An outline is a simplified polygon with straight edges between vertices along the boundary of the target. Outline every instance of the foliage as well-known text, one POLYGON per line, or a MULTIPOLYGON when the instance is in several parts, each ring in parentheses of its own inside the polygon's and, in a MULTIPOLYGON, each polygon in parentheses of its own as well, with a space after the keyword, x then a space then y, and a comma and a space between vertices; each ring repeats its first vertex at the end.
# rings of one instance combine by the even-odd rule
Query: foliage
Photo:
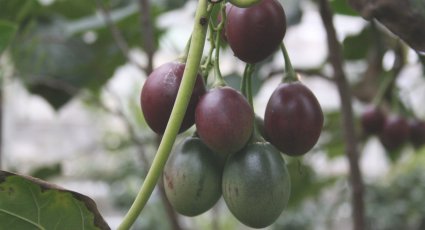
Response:
POLYGON ((110 229, 98 211, 93 200, 85 196, 78 193, 59 188, 46 182, 33 178, 26 177, 2 171, 0 171, 0 220, 3 229, 30 229, 34 228, 41 229, 52 229, 56 228, 65 229, 110 229))

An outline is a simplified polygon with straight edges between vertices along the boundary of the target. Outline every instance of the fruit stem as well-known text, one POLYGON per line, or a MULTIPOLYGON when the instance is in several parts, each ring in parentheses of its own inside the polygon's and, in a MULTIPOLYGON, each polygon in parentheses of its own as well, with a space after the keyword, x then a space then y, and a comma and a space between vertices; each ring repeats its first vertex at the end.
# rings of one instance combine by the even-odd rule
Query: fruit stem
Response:
MULTIPOLYGON (((243 88, 241 90, 243 94, 247 99, 251 107, 254 112, 254 116, 255 116, 255 112, 253 103, 252 84, 252 79, 253 73, 255 69, 255 64, 246 64, 245 70, 243 76, 242 82, 242 86, 243 88)), ((261 141, 263 141, 262 137, 257 125, 256 119, 254 117, 253 126, 253 133, 251 139, 252 142, 261 141)))
POLYGON ((207 83, 208 78, 210 70, 211 70, 212 60, 213 53, 215 44, 214 45, 213 27, 214 26, 212 22, 210 20, 209 25, 209 27, 208 40, 210 44, 210 48, 206 59, 201 66, 202 73, 205 83, 207 83))
POLYGON ((253 109, 253 103, 252 86, 252 74, 255 69, 255 65, 253 64, 247 64, 247 70, 245 74, 247 75, 243 77, 247 78, 246 79, 246 86, 247 98, 250 105, 253 109))
POLYGON ((207 0, 199 0, 195 16, 193 29, 187 61, 182 80, 173 109, 162 139, 150 169, 131 207, 118 228, 118 230, 129 230, 146 204, 152 193, 167 160, 174 143, 182 122, 193 90, 201 60, 208 26, 208 21, 210 16, 211 8, 207 0))
POLYGON ((215 29, 215 42, 214 46, 215 48, 214 65, 214 69, 216 78, 214 86, 225 86, 226 84, 221 73, 219 65, 220 47, 221 36, 221 32, 224 26, 224 23, 226 19, 224 3, 223 1, 221 4, 221 11, 222 19, 215 29))
POLYGON ((285 63, 285 72, 282 79, 282 82, 287 82, 287 83, 291 82, 298 81, 297 75, 295 71, 292 66, 287 50, 283 42, 281 44, 281 49, 284 57, 285 63))

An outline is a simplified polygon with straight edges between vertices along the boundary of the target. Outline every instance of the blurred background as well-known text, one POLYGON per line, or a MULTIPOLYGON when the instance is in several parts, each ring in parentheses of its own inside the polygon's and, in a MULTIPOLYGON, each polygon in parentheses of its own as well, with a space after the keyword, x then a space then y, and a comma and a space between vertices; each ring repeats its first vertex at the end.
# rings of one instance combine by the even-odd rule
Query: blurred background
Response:
MULTIPOLYGON (((153 68, 177 58, 183 51, 191 32, 197 1, 171 0, 0 0, 0 20, 14 25, 17 29, 10 46, 3 52, 0 61, 2 130, 1 169, 39 177, 93 198, 111 228, 116 229, 132 202, 154 157, 160 138, 146 126, 140 108, 140 93, 144 81, 153 68)), ((393 83, 388 87, 382 106, 387 114, 397 114, 408 119, 425 119, 425 89, 424 58, 411 49, 379 23, 364 20, 342 0, 332 0, 331 5, 335 14, 334 22, 339 40, 343 44, 344 67, 353 95, 353 107, 360 144, 360 164, 366 189, 365 196, 367 227, 374 230, 411 229, 425 229, 425 149, 406 143, 396 150, 388 150, 381 143, 378 137, 365 135, 361 128, 359 117, 389 77, 393 83)), ((339 96, 328 61, 326 35, 315 0, 281 0, 289 24, 284 41, 295 69, 301 74, 301 81, 311 89, 319 100, 325 115, 325 127, 316 147, 302 158, 285 157, 291 175, 292 187, 289 206, 275 224, 266 229, 304 230, 347 229, 351 228, 351 212, 348 162, 345 155, 341 121, 339 96)), ((163 190, 159 185, 138 219, 133 229, 249 229, 238 222, 230 213, 222 200, 211 210, 194 218, 184 217, 174 212, 166 200, 163 190)), ((255 111, 262 118, 269 97, 281 80, 284 64, 282 53, 277 53, 258 65, 254 75, 255 111)), ((230 48, 225 45, 221 52, 220 67, 229 85, 238 88, 245 64, 235 58, 230 48)), ((194 131, 194 127, 179 136, 178 140, 194 131)), ((204 53, 209 51, 208 41, 204 53)))

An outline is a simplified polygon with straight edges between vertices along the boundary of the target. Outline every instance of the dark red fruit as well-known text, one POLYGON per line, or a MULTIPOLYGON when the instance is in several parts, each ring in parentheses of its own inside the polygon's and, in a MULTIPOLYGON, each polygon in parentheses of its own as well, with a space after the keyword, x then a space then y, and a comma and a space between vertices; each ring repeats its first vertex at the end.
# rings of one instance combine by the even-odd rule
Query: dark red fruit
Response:
POLYGON ((261 2, 250 7, 246 8, 241 8, 231 5, 227 14, 227 18, 225 28, 227 40, 236 57, 245 62, 250 63, 256 63, 265 59, 275 51, 281 43, 286 32, 286 17, 282 5, 276 0, 262 0, 261 2))
POLYGON ((188 137, 174 149, 164 168, 164 188, 168 199, 176 211, 183 215, 190 216, 196 216, 210 209, 218 200, 222 193, 222 179, 223 161, 218 154, 213 153, 199 138, 193 137, 188 137))
POLYGON ((281 83, 272 94, 266 107, 264 122, 267 139, 282 152, 291 156, 296 156, 304 154, 310 150, 316 143, 320 135, 324 120, 322 111, 319 103, 313 93, 307 87, 297 81, 296 83, 281 83))
POLYGON ((280 215, 288 203, 291 189, 289 174, 283 158, 279 151, 269 143, 265 142, 258 142, 254 143, 250 143, 240 151, 234 154, 230 155, 225 165, 223 173, 223 197, 229 209, 235 217, 245 225, 255 228, 263 228, 273 223, 280 215))
POLYGON ((381 109, 379 107, 373 106, 368 106, 364 111, 361 116, 361 121, 362 127, 365 133, 368 134, 378 134, 382 129, 384 125, 385 121, 385 116, 381 109))
POLYGON ((383 145, 387 150, 391 151, 396 150, 402 146, 408 139, 409 137, 409 127, 408 123, 405 118, 396 115, 392 115, 386 119, 384 126, 380 134, 380 140, 383 145))
POLYGON ((197 132, 204 143, 215 152, 226 155, 236 152, 244 147, 250 138, 253 130, 254 113, 251 107, 245 98, 237 91, 229 87, 222 87, 213 89, 206 93, 200 100, 196 108, 195 115, 195 120, 197 132))
MULTIPOLYGON (((141 106, 146 122, 153 131, 159 134, 163 134, 170 116, 182 78, 185 67, 185 64, 180 62, 174 61, 162 65, 157 68, 150 74, 143 87, 141 94, 141 106)), ((202 77, 198 74, 191 98, 182 124, 179 131, 182 132, 191 127, 194 123, 194 117, 195 109, 200 97, 206 92, 202 77)))
POLYGON ((410 140, 413 145, 418 148, 419 147, 423 146, 425 143, 425 122, 420 120, 414 119, 409 122, 410 134, 410 140))

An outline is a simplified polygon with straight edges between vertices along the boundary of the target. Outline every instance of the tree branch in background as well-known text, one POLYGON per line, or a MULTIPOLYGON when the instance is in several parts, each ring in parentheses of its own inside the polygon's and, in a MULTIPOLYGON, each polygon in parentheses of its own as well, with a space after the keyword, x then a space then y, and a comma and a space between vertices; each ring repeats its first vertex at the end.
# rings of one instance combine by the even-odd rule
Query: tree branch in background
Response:
MULTIPOLYGON (((146 156, 146 152, 145 152, 143 147, 145 143, 145 141, 139 138, 136 130, 133 124, 129 121, 127 117, 121 110, 123 109, 113 110, 100 101, 99 106, 108 112, 115 115, 123 120, 127 128, 130 133, 130 137, 133 142, 137 144, 140 153, 139 155, 144 166, 145 174, 149 171, 147 170, 150 166, 150 162, 146 156)), ((166 197, 165 190, 164 190, 162 178, 158 182, 158 187, 161 200, 164 206, 166 212, 170 221, 171 228, 174 230, 181 230, 180 224, 176 213, 166 197)), ((106 88, 106 91, 118 102, 120 101, 118 96, 110 90, 106 88)))
POLYGON ((348 0, 349 4, 360 13, 362 17, 369 20, 375 18, 384 25, 391 31, 407 43, 414 49, 418 51, 425 52, 425 4, 423 0, 348 0))
POLYGON ((350 181, 352 192, 352 204, 353 230, 365 230, 364 203, 364 188, 361 171, 358 163, 359 159, 358 143, 356 135, 352 105, 352 96, 343 68, 343 59, 341 46, 337 38, 336 32, 333 23, 333 15, 328 0, 319 0, 320 14, 326 31, 327 37, 329 55, 329 59, 334 71, 334 78, 340 95, 343 131, 345 143, 345 149, 347 158, 348 158, 350 170, 350 181))
POLYGON ((95 0, 97 7, 99 11, 103 17, 105 22, 109 29, 115 42, 123 55, 129 62, 135 65, 139 68, 143 70, 146 69, 142 66, 130 56, 129 47, 122 34, 118 27, 116 26, 111 18, 109 10, 102 2, 101 0, 95 0))
MULTIPOLYGON (((147 63, 144 69, 147 76, 153 71, 153 61, 156 50, 155 43, 154 26, 152 20, 150 0, 138 0, 138 4, 139 10, 142 40, 143 48, 147 56, 147 63)), ((171 229, 176 230, 181 230, 181 229, 178 217, 176 213, 167 198, 165 192, 163 185, 162 176, 158 182, 158 187, 161 199, 163 203, 168 217, 170 221, 171 229)), ((157 136, 156 140, 159 146, 161 136, 157 136)))
POLYGON ((145 68, 145 71, 147 75, 151 73, 153 69, 153 58, 156 50, 155 46, 153 26, 153 23, 151 19, 151 8, 149 0, 139 0, 138 3, 140 14, 140 21, 142 30, 140 31, 143 31, 142 36, 143 47, 147 55, 147 62, 148 62, 145 68))

